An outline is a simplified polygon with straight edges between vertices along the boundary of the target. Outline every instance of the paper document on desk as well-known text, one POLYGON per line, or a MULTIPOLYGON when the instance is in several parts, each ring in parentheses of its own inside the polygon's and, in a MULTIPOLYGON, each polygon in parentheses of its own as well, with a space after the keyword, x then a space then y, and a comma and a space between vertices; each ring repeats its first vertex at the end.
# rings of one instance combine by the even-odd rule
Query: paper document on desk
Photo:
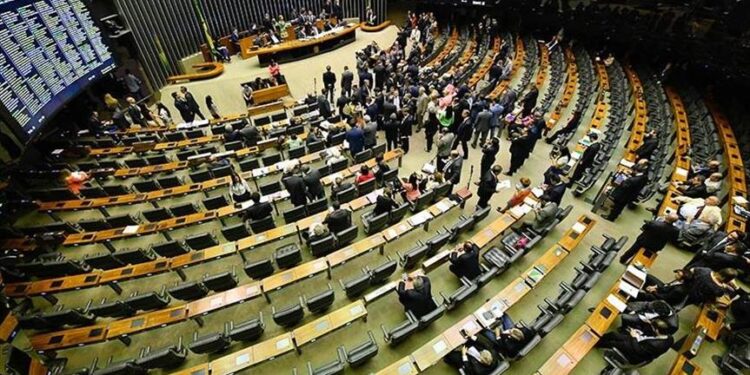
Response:
POLYGON ((538 202, 529 196, 527 196, 524 200, 523 202, 527 205, 534 207, 537 203, 538 202))
POLYGON ((408 221, 412 226, 417 226, 422 224, 426 222, 432 218, 432 216, 429 212, 425 211, 423 211, 411 217, 408 221))
POLYGON ((516 217, 521 217, 523 216, 532 210, 532 207, 526 204, 522 204, 511 208, 511 213, 516 217))
POLYGON ((621 280, 619 284, 619 289, 626 294, 632 297, 632 298, 636 298, 638 295, 639 289, 633 286, 624 280, 621 280))
POLYGON ((532 189, 532 193, 535 197, 539 198, 540 197, 544 194, 544 190, 540 188, 536 187, 532 189))
POLYGON ((688 172, 686 169, 682 168, 677 168, 676 167, 675 174, 684 178, 687 178, 688 174, 688 172))
POLYGON ((511 187, 511 183, 510 180, 501 180, 503 181, 499 181, 496 185, 496 191, 498 192, 504 189, 510 188, 511 187))
POLYGON ((575 232, 580 234, 581 233, 586 230, 586 225, 579 222, 577 222, 573 225, 572 230, 575 232))
POLYGON ((647 274, 640 269, 632 265, 629 265, 626 270, 622 278, 629 283, 637 287, 641 287, 645 282, 647 274))
POLYGON ((138 232, 139 226, 140 225, 129 225, 124 228, 122 233, 125 234, 134 234, 138 232))
POLYGON ((258 168, 254 169, 252 173, 253 177, 258 177, 265 176, 269 171, 269 167, 260 167, 262 168, 258 168))
POLYGON ((377 201, 377 197, 381 195, 382 195, 383 188, 370 193, 366 196, 368 201, 371 203, 376 203, 377 201))
POLYGON ((619 164, 627 168, 632 169, 632 168, 635 164, 632 162, 626 159, 622 159, 619 164))
POLYGON ((442 200, 436 204, 436 207, 443 213, 447 211, 452 207, 454 206, 450 204, 452 201, 448 199, 444 199, 442 200))
POLYGON ((620 312, 622 312, 627 308, 627 304, 625 303, 619 298, 614 295, 610 294, 607 298, 607 301, 620 312))

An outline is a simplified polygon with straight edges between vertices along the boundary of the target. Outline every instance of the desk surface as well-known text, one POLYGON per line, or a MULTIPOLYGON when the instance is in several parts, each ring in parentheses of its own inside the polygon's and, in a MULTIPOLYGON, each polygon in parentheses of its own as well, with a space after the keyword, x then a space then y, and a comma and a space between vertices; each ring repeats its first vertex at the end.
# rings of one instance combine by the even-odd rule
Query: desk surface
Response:
POLYGON ((321 337, 356 320, 367 316, 367 311, 361 299, 342 308, 328 314, 298 328, 293 331, 293 335, 296 345, 300 347, 308 343, 312 342, 321 337))
POLYGON ((355 31, 359 26, 359 24, 351 24, 346 26, 342 29, 334 33, 331 33, 318 38, 308 39, 297 39, 262 48, 252 49, 249 51, 244 51, 243 57, 248 58, 255 56, 273 54, 293 50, 323 43, 327 41, 345 36, 355 31))

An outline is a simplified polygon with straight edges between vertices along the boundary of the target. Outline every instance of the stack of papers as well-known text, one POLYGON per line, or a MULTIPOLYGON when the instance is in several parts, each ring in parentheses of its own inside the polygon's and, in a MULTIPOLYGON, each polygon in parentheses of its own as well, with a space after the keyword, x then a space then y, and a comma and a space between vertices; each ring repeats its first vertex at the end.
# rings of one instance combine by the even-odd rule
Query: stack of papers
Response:
POLYGON ((683 168, 676 168, 675 173, 675 174, 684 178, 687 178, 688 174, 688 171, 683 168))
POLYGON ((619 298, 614 295, 610 294, 607 298, 607 301, 620 312, 622 312, 626 309, 627 305, 619 298))
POLYGON ((532 189, 532 193, 535 197, 539 198, 540 197, 544 194, 544 191, 540 188, 536 187, 532 189))
POLYGON ((450 203, 454 202, 449 199, 444 199, 437 203, 435 206, 443 213, 449 210, 449 209, 454 206, 450 203))
POLYGON ((639 289, 631 285, 627 282, 623 280, 621 280, 619 284, 619 289, 626 294, 632 297, 632 298, 636 298, 638 294, 639 290, 639 289))
POLYGON ((513 216, 519 218, 523 216, 532 210, 532 207, 526 204, 522 204, 511 208, 511 210, 510 210, 513 216))
POLYGON ((626 270, 622 278, 629 283, 634 286, 640 288, 645 282, 647 274, 642 270, 630 264, 626 270))
POLYGON ((496 191, 500 191, 511 187, 511 183, 510 180, 502 180, 504 181, 499 181, 496 186, 496 191))
POLYGON ((382 195, 382 189, 379 189, 368 194, 367 197, 368 201, 371 203, 376 203, 377 199, 378 196, 382 195))
POLYGON ((140 225, 129 225, 131 226, 126 226, 123 230, 122 234, 134 234, 138 232, 139 226, 140 225))
POLYGON ((412 226, 417 226, 422 224, 432 219, 432 215, 427 211, 421 211, 421 212, 411 217, 408 221, 412 226))
POLYGON ((586 225, 583 224, 579 222, 577 222, 573 225, 572 230, 575 232, 579 234, 586 230, 586 225))

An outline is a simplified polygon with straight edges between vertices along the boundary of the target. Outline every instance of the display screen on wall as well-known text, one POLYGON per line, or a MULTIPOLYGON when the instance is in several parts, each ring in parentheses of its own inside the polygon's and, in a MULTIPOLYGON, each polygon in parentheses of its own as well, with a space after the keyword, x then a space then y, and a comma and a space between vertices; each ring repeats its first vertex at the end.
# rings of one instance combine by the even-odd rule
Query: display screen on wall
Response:
POLYGON ((27 140, 42 127, 64 104, 82 91, 91 83, 114 68, 115 64, 111 53, 83 1, 79 0, 0 0, 0 101, 5 109, 5 113, 12 117, 20 128, 21 135, 27 140))

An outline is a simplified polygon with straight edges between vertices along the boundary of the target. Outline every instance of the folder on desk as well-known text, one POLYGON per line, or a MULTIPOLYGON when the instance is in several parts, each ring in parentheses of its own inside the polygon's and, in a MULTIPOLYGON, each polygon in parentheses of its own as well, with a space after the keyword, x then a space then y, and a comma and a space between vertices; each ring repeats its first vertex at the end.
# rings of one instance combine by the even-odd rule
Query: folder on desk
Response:
POLYGON ((432 218, 432 216, 429 212, 423 211, 411 217, 408 221, 412 226, 418 226, 426 222, 432 218))
POLYGON ((620 162, 620 165, 627 168, 632 169, 632 168, 635 164, 632 162, 626 159, 622 159, 620 162))
POLYGON ((607 298, 608 303, 614 307, 620 312, 622 312, 627 308, 627 304, 624 302, 619 298, 614 295, 610 294, 607 298))
POLYGON ((133 234, 137 233, 140 226, 138 225, 129 225, 124 228, 122 233, 125 234, 133 234))
POLYGON ((579 222, 577 222, 572 226, 572 230, 575 232, 580 234, 581 233, 586 230, 586 225, 583 224, 579 222))
POLYGON ((632 265, 627 267, 626 271, 623 275, 622 279, 626 281, 630 284, 638 288, 640 288, 645 282, 647 273, 642 270, 632 265))
POLYGON ((626 281, 624 279, 620 281, 619 286, 619 290, 635 299, 638 295, 639 289, 630 284, 626 281))
POLYGON ((539 198, 540 197, 544 194, 544 190, 543 190, 540 188, 536 187, 532 189, 532 193, 535 197, 539 198))

